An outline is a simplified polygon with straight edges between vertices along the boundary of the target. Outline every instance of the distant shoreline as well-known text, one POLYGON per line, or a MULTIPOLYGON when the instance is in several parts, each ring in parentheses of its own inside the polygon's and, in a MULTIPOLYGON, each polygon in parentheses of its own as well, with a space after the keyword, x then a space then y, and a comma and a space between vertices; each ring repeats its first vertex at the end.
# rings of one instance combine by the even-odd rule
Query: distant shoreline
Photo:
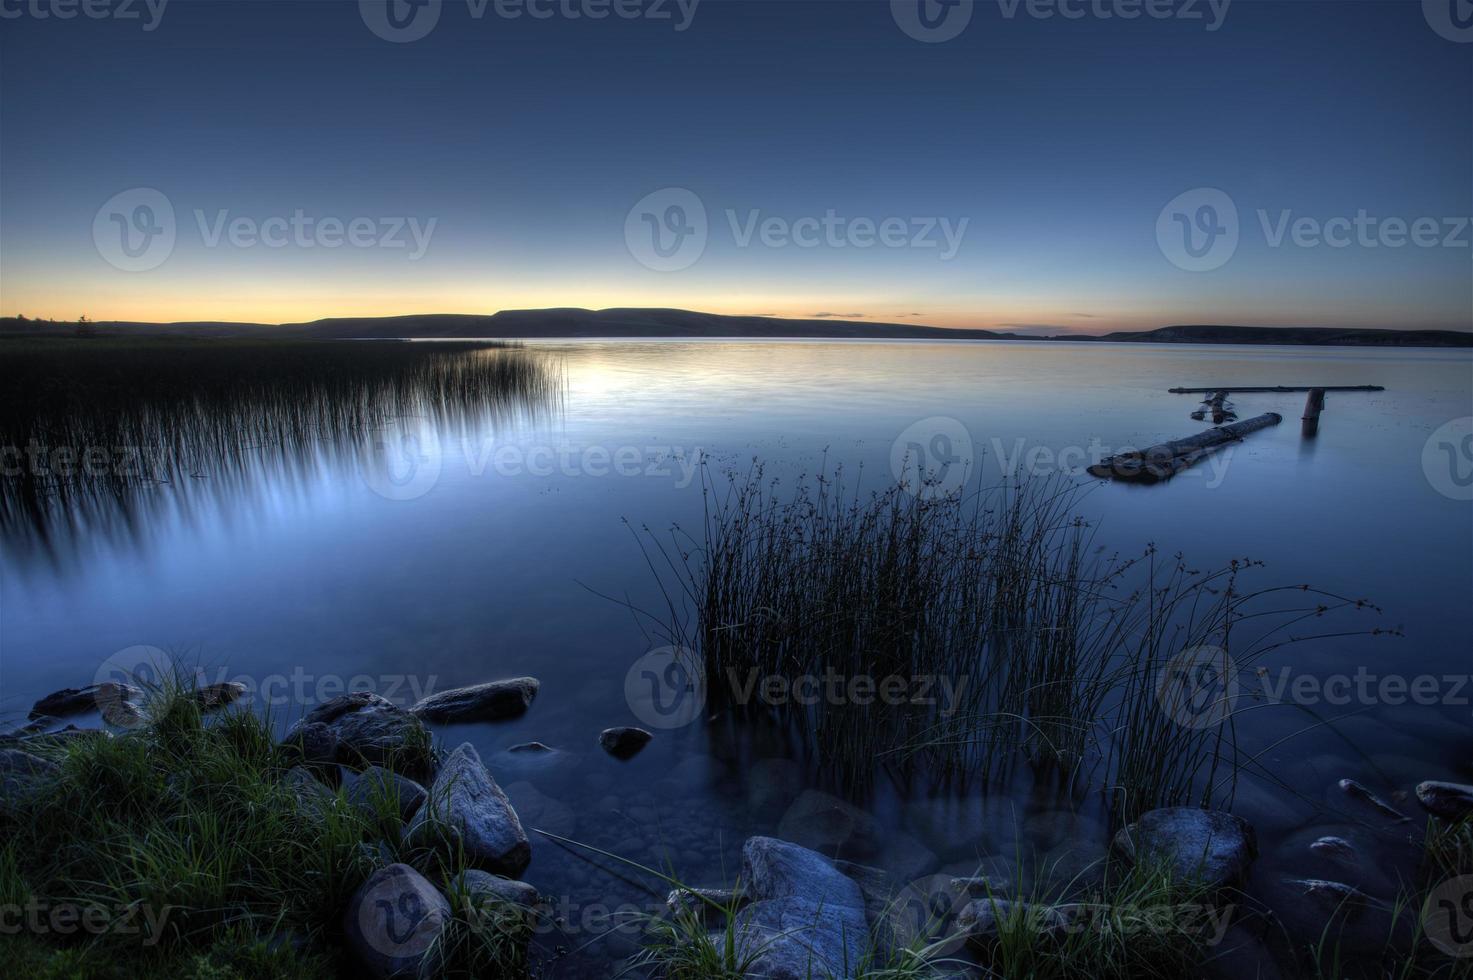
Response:
POLYGON ((1180 325, 1142 331, 1121 331, 1100 335, 1034 336, 986 330, 838 320, 805 320, 722 315, 670 309, 548 310, 501 311, 493 315, 438 314, 369 318, 340 318, 284 324, 205 322, 152 323, 107 321, 83 323, 0 318, 0 336, 46 337, 79 335, 151 337, 326 339, 550 340, 561 339, 723 339, 948 340, 1092 343, 1139 343, 1274 346, 1473 348, 1473 331, 1249 327, 1225 325, 1180 325))

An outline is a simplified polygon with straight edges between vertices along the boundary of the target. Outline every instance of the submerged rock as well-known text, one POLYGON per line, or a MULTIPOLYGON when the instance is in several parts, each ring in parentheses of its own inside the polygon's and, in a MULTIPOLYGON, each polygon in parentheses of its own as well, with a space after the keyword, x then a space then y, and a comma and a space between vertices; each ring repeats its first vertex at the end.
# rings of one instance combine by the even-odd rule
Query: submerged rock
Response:
POLYGON ((407 838, 419 845, 451 850, 460 849, 470 861, 486 869, 511 877, 519 877, 530 861, 529 840, 509 799, 482 763, 473 746, 465 742, 445 760, 429 793, 428 801, 419 809, 406 832, 407 838))
POLYGON ((1398 809, 1375 794, 1365 786, 1354 779, 1345 778, 1338 781, 1339 788, 1349 797, 1362 803, 1382 816, 1401 822, 1409 821, 1408 817, 1398 809))
POLYGON ((523 715, 539 692, 540 682, 534 677, 521 677, 490 682, 432 694, 422 699, 409 709, 412 714, 425 720, 444 723, 505 720, 523 715))
POLYGON ((669 892, 666 899, 666 908, 673 915, 685 915, 690 916, 710 927, 720 928, 724 922, 724 914, 729 911, 738 910, 746 903, 747 895, 740 889, 727 889, 688 887, 681 887, 669 892))
POLYGON ((1197 879, 1212 888, 1241 881, 1257 854, 1256 836, 1251 825, 1230 813, 1186 807, 1151 810, 1134 823, 1120 830, 1113 840, 1113 848, 1128 861, 1164 859, 1180 879, 1197 879))
POLYGON ((648 731, 635 727, 616 727, 604 730, 599 736, 599 744, 609 754, 620 759, 628 759, 636 754, 651 741, 653 736, 648 731))
POLYGON ((1334 836, 1322 836, 1309 845, 1311 851, 1317 855, 1353 867, 1359 863, 1359 853, 1355 846, 1342 837, 1334 836))
POLYGON ((1448 821, 1457 822, 1473 815, 1473 786, 1440 781, 1424 781, 1416 786, 1416 794, 1419 801, 1429 812, 1448 821))
POLYGON ((1266 898, 1289 936, 1297 945, 1317 948, 1338 949, 1343 956, 1376 956, 1408 952, 1411 948, 1418 911, 1415 906, 1400 909, 1395 903, 1376 899, 1350 885, 1338 881, 1309 878, 1284 878, 1272 885, 1266 898))
POLYGON ((555 753, 557 750, 539 741, 531 741, 510 746, 506 751, 510 753, 527 754, 536 754, 555 753))
POLYGON ((48 716, 58 718, 94 710, 112 713, 127 714, 131 708, 136 713, 137 705, 144 697, 144 691, 130 685, 114 682, 105 682, 78 689, 65 688, 37 701, 28 717, 34 720, 48 716))
POLYGON ((289 730, 284 741, 288 743, 305 742, 308 725, 319 724, 326 726, 335 738, 334 757, 336 762, 349 766, 380 765, 416 778, 431 775, 434 766, 429 733, 417 717, 372 692, 354 692, 331 699, 309 712, 289 730))
POLYGON ((450 904, 443 895, 414 869, 404 864, 394 864, 375 873, 366 880, 349 902, 343 922, 347 945, 372 976, 385 980, 437 975, 439 963, 433 961, 439 938, 452 917, 450 904))
POLYGON ((428 793, 422 785, 408 778, 381 767, 373 766, 366 769, 348 784, 346 796, 348 802, 371 816, 378 815, 378 803, 383 800, 396 806, 400 819, 408 823, 428 797, 428 793))

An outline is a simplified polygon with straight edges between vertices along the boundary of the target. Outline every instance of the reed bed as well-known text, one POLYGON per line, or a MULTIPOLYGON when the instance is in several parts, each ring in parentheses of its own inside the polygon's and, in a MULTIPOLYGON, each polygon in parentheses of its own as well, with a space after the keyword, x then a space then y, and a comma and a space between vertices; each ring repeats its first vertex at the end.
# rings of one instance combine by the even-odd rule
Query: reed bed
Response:
POLYGON ((299 480, 308 467, 360 463, 373 429, 409 416, 448 430, 529 417, 551 417, 560 405, 564 380, 559 362, 519 346, 270 340, 57 338, 0 341, 8 382, 0 393, 0 446, 6 453, 0 484, 0 531, 48 534, 56 524, 83 525, 133 521, 141 510, 166 499, 150 492, 164 486, 187 490, 203 480, 208 491, 224 494, 243 488, 258 468, 299 480))
POLYGON ((1003 779, 1020 761, 1070 780, 1092 773, 1123 818, 1154 806, 1218 800, 1231 794, 1236 732, 1234 713, 1224 710, 1221 725, 1181 725, 1171 681, 1181 652, 1208 644, 1231 652, 1233 671, 1247 671, 1264 653, 1308 636, 1288 636, 1300 623, 1371 605, 1299 586, 1245 591, 1240 582, 1254 562, 1204 572, 1150 548, 1134 559, 1103 555, 1090 525, 1074 513, 1081 489, 1059 478, 1012 483, 969 494, 913 495, 899 485, 868 494, 846 483, 841 469, 784 487, 755 462, 750 470, 717 475, 703 465, 704 521, 694 535, 679 527, 640 536, 647 559, 664 588, 668 614, 659 619, 667 641, 687 651, 703 667, 712 703, 741 715, 768 713, 800 730, 825 768, 858 785, 884 769, 943 783, 1003 779), (752 694, 768 678, 868 678, 860 691, 905 691, 907 697, 820 697, 777 704, 752 694))

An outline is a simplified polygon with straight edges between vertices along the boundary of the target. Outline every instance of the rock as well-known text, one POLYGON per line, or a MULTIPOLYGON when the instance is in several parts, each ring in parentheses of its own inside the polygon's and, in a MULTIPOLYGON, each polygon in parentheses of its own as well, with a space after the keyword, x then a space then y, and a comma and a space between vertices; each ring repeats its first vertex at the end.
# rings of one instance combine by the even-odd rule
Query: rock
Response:
POLYGON ((574 838, 577 830, 577 815, 570 806, 539 791, 530 782, 520 781, 504 788, 525 826, 563 837, 574 838))
POLYGON ((1398 909, 1394 903, 1374 899, 1358 889, 1342 882, 1319 879, 1285 878, 1272 885, 1266 899, 1291 939, 1302 947, 1337 949, 1342 956, 1377 956, 1410 951, 1417 912, 1415 907, 1398 909))
POLYGON ((400 819, 408 823, 427 798, 428 793, 419 783, 381 767, 373 766, 366 769, 348 784, 346 797, 349 803, 363 811, 371 818, 378 817, 380 803, 391 804, 396 808, 400 819))
POLYGON ((30 793, 59 773, 59 768, 55 763, 16 749, 0 749, 0 807, 12 798, 30 793))
POLYGON ((832 905, 795 896, 756 901, 738 913, 734 927, 738 961, 746 964, 746 976, 773 980, 810 980, 817 977, 838 979, 855 977, 864 957, 868 942, 868 931, 863 909, 851 906, 832 905))
POLYGON ((1416 794, 1419 801, 1429 812, 1448 821, 1457 822, 1467 818, 1473 814, 1473 786, 1439 781, 1424 781, 1416 786, 1416 794))
POLYGON ((781 758, 760 759, 750 766, 745 783, 748 805, 754 815, 766 815, 787 806, 803 789, 804 775, 801 767, 791 759, 781 758))
POLYGON ((247 688, 245 684, 233 681, 210 684, 196 689, 194 695, 197 703, 202 711, 212 711, 227 706, 247 694, 247 688))
POLYGON ((503 720, 520 716, 526 711, 539 691, 540 683, 535 677, 521 677, 495 681, 433 694, 422 699, 409 709, 412 714, 424 720, 445 723, 503 720))
POLYGON ((1282 974, 1267 944, 1240 925, 1231 925, 1215 945, 1209 942, 1213 954, 1201 965, 1203 980, 1282 980, 1282 974))
POLYGON ((957 893, 973 898, 1006 897, 1012 891, 1013 881, 995 876, 982 876, 954 877, 949 879, 951 888, 957 893))
POLYGON ((1351 798, 1359 801, 1382 816, 1401 822, 1409 821, 1408 817, 1394 806, 1382 799, 1356 780, 1346 778, 1338 781, 1338 785, 1341 791, 1351 798))
POLYGON ((482 763, 473 746, 464 742, 445 761, 429 793, 429 799, 418 811, 406 832, 407 838, 418 844, 462 849, 466 858, 474 864, 509 877, 519 877, 530 860, 530 844, 511 802, 482 763))
POLYGON ((297 760, 309 764, 334 764, 337 758, 338 738, 332 728, 321 722, 312 722, 295 727, 282 744, 297 760))
POLYGON ((1257 854, 1256 835, 1248 822, 1228 813, 1187 807, 1156 809, 1143 815, 1137 822, 1121 829, 1113 840, 1113 848, 1128 861, 1163 859, 1168 862, 1177 876, 1183 879, 1196 879, 1212 888, 1241 881, 1257 854))
POLYGON ((439 938, 452 917, 451 907, 445 897, 415 870, 404 864, 394 864, 375 873, 367 879, 351 899, 344 915, 343 925, 348 947, 373 976, 384 980, 436 975, 438 963, 426 961, 437 951, 439 938))
POLYGON ((291 743, 303 735, 307 726, 317 723, 327 726, 336 738, 335 761, 350 766, 378 765, 393 769, 413 778, 427 778, 434 770, 430 736, 420 719, 372 692, 360 691, 336 697, 311 710, 288 731, 285 741, 291 743))
POLYGON ((552 753, 558 751, 540 742, 536 741, 531 741, 511 746, 506 751, 510 753, 552 753))
POLYGON ((58 718, 93 710, 117 712, 126 706, 136 708, 136 703, 143 699, 144 691, 130 685, 114 682, 104 682, 79 689, 69 688, 58 691, 36 702, 28 717, 35 720, 47 716, 58 718))
POLYGON ((1056 938, 1065 934, 1072 922, 1071 906, 1053 906, 1001 899, 979 899, 968 903, 958 912, 956 922, 957 933, 976 945, 985 947, 999 942, 1004 931, 1026 930, 1026 934, 1033 934, 1056 938))
POLYGON ((1343 864, 1353 866, 1359 863, 1359 854, 1355 846, 1342 837, 1332 836, 1323 836, 1313 841, 1309 846, 1311 851, 1318 856, 1343 864))
POLYGON ((838 870, 821 854, 789 842, 769 837, 754 836, 748 839, 743 848, 743 867, 741 877, 749 897, 758 902, 774 899, 797 898, 831 907, 863 908, 864 902, 858 885, 838 870))
POLYGON ((282 785, 292 792, 305 809, 319 817, 336 805, 337 798, 336 793, 321 782, 307 770, 302 768, 291 768, 282 778, 282 785))
POLYGON ((726 914, 738 910, 745 905, 747 896, 741 889, 682 887, 669 892, 666 899, 666 907, 672 916, 689 916, 709 927, 721 928, 724 924, 726 914))
POLYGON ((627 759, 638 753, 653 737, 648 731, 635 727, 618 727, 606 729, 599 734, 599 744, 609 754, 620 759, 627 759))
POLYGON ((459 873, 450 883, 450 892, 478 904, 485 901, 504 903, 520 906, 530 910, 535 909, 541 899, 537 889, 530 884, 474 869, 468 869, 459 873))

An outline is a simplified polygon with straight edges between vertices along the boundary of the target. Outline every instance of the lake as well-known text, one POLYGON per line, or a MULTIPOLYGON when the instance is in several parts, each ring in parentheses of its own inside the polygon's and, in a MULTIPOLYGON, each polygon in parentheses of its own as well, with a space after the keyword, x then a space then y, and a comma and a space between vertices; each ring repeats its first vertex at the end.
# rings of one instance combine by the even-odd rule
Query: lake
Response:
MULTIPOLYGON (((1238 742, 1257 767, 1241 780, 1233 808, 1259 830, 1258 888, 1281 873, 1324 877, 1306 843, 1330 832, 1362 840, 1391 867, 1406 857, 1394 834, 1363 816, 1336 783, 1350 777, 1417 817, 1409 789, 1421 779, 1469 779, 1473 740, 1470 639, 1473 635, 1473 462, 1465 439, 1473 409, 1473 359, 1457 351, 1032 343, 609 340, 529 343, 518 356, 537 358, 557 383, 534 399, 469 413, 424 412, 357 438, 330 437, 159 487, 150 505, 89 512, 81 525, 7 529, 0 582, 3 718, 19 721, 37 698, 162 649, 221 679, 245 680, 282 724, 347 687, 368 688, 404 704, 429 691, 529 673, 543 684, 531 711, 513 722, 434 727, 448 745, 471 741, 531 826, 707 885, 734 878, 744 837, 793 826, 841 791, 780 727, 695 714, 689 724, 656 728, 653 743, 628 762, 608 757, 595 739, 609 725, 653 724, 625 694, 632 667, 658 646, 663 594, 640 546, 641 528, 701 527, 704 480, 720 493, 727 469, 746 473, 757 459, 785 487, 805 474, 843 472, 847 484, 884 490, 909 451, 953 458, 945 480, 980 488, 1021 472, 1071 481, 1103 554, 1137 555, 1149 544, 1205 569, 1248 558, 1255 586, 1302 584, 1376 605, 1347 618, 1346 634, 1271 650, 1242 681, 1238 742), (1081 474, 1099 455, 1193 434, 1211 425, 1189 418, 1202 396, 1167 393, 1172 386, 1384 385, 1384 392, 1331 393, 1316 436, 1301 434, 1302 393, 1234 394, 1239 419, 1279 411, 1284 421, 1158 486, 1105 483, 1081 474), (535 740, 556 753, 506 751, 535 740)), ((909 880, 997 856, 1038 868, 1094 859, 1111 833, 1097 786, 1069 795, 1024 771, 1005 785, 936 789, 882 776, 840 809, 857 858, 909 880)), ((603 917, 622 904, 662 905, 666 886, 599 853, 536 835, 527 879, 561 907, 559 975, 602 975, 637 939, 603 917)), ((1310 619, 1289 629, 1296 636, 1338 631, 1310 619)), ((1391 888, 1368 870, 1366 890, 1391 888)))

